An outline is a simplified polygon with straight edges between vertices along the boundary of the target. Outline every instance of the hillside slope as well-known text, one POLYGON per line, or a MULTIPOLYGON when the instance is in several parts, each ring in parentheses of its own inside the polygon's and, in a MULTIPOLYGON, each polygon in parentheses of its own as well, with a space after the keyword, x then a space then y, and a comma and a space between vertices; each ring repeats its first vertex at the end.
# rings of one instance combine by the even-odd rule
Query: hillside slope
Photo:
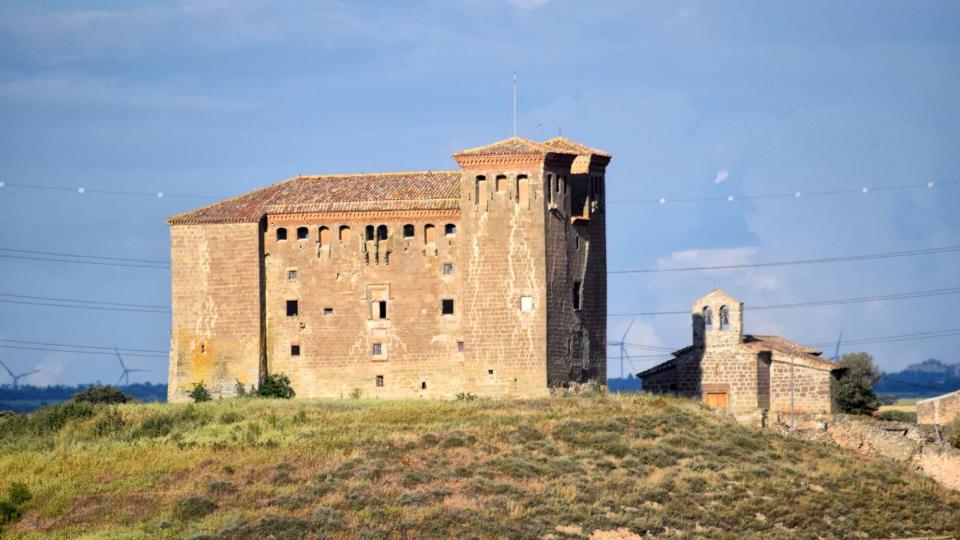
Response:
POLYGON ((639 395, 621 395, 533 401, 282 401, 239 399, 188 406, 152 404, 77 409, 0 419, 0 491, 16 480, 25 482, 34 495, 20 520, 6 527, 6 534, 18 537, 182 538, 186 537, 259 538, 340 537, 581 538, 602 530, 667 538, 858 538, 925 536, 960 532, 960 496, 900 467, 830 447, 746 429, 687 400, 639 395))

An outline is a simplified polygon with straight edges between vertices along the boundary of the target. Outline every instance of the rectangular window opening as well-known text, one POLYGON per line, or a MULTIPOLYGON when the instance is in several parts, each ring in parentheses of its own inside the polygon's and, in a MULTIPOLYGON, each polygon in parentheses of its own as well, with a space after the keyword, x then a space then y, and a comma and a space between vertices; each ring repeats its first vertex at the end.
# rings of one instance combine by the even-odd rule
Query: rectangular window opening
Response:
POLYGON ((454 299, 442 299, 442 315, 454 315, 454 299))
POLYGON ((574 310, 581 310, 581 291, 582 287, 580 281, 575 281, 573 291, 573 306, 574 310))
POLYGON ((452 275, 453 273, 453 263, 443 263, 443 267, 442 271, 444 275, 452 275))
POLYGON ((387 301, 378 301, 378 315, 380 319, 387 319, 387 301))
POLYGON ((296 344, 292 344, 294 345, 291 345, 291 356, 300 356, 300 346, 296 344))
POLYGON ((372 346, 372 355, 375 356, 382 356, 383 351, 383 347, 382 343, 373 343, 372 346))
POLYGON ((383 387, 384 385, 384 376, 382 375, 376 375, 375 381, 377 387, 383 387))
POLYGON ((520 300, 520 307, 522 312, 528 312, 532 311, 533 307, 533 296, 523 296, 520 300))
POLYGON ((457 352, 464 352, 465 345, 464 341, 457 341, 457 352))
POLYGON ((287 274, 288 280, 297 280, 298 278, 298 271, 295 269, 288 269, 287 274))
POLYGON ((333 313, 333 308, 331 307, 325 307, 323 310, 323 315, 326 316, 331 316, 333 313))
POLYGON ((298 300, 286 300, 286 316, 291 317, 298 316, 299 311, 298 306, 298 300))

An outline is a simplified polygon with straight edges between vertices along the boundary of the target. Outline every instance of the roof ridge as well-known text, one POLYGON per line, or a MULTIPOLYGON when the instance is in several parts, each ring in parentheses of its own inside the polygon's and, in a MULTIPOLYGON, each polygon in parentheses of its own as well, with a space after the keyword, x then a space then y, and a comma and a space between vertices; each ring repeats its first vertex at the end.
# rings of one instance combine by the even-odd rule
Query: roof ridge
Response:
POLYGON ((543 143, 525 137, 514 135, 514 136, 476 147, 460 150, 454 155, 463 154, 476 153, 480 151, 508 143, 513 142, 518 142, 533 148, 542 153, 567 153, 565 152, 558 152, 543 143))
POLYGON ((349 173, 335 173, 313 174, 302 174, 286 180, 305 179, 342 178, 369 176, 406 175, 443 174, 461 174, 460 170, 422 170, 420 171, 389 171, 371 172, 349 173))

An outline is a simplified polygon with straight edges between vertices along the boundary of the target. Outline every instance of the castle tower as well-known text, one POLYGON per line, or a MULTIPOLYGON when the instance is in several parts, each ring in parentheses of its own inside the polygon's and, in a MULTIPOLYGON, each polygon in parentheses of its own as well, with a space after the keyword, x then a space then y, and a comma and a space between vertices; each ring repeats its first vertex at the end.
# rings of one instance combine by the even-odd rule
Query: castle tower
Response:
POLYGON ((695 348, 734 346, 740 344, 743 340, 743 303, 719 289, 714 290, 697 300, 692 307, 693 333, 693 344, 695 348))

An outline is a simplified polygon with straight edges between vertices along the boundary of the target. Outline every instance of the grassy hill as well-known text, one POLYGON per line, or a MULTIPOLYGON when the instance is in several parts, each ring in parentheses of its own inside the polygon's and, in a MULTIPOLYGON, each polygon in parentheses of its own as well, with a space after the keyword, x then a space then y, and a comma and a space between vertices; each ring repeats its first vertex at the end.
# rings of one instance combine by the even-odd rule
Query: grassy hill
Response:
POLYGON ((19 520, 6 526, 5 534, 18 537, 207 538, 392 537, 419 538, 440 537, 581 538, 602 530, 669 538, 873 538, 954 534, 960 530, 960 496, 898 466, 833 448, 744 428, 689 401, 643 395, 605 396, 533 401, 285 401, 239 399, 194 405, 144 404, 103 407, 70 405, 0 420, 0 491, 13 482, 24 482, 33 495, 19 520))

